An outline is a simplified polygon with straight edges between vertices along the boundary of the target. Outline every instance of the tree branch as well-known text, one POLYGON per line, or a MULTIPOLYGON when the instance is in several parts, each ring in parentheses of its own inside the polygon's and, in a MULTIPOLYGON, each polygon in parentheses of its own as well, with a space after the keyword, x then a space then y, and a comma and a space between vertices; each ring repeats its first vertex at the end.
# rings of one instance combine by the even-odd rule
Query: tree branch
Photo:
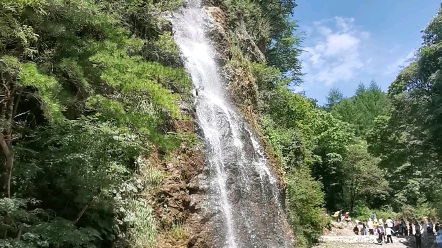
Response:
POLYGON ((77 218, 74 223, 74 225, 77 223, 82 216, 89 206, 89 204, 93 201, 91 200, 90 202, 85 205, 77 217, 77 218))

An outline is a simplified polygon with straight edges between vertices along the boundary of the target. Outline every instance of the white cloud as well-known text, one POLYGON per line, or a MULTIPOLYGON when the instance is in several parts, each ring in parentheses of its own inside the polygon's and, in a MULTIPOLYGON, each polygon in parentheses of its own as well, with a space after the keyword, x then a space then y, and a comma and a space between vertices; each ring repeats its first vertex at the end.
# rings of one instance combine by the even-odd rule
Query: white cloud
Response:
POLYGON ((389 75, 396 74, 400 71, 402 67, 406 66, 414 56, 416 52, 416 50, 412 50, 414 51, 410 51, 407 55, 402 56, 397 59, 392 63, 387 66, 383 72, 384 75, 389 75))
POLYGON ((342 80, 346 81, 354 78, 357 71, 363 68, 365 62, 361 56, 362 43, 369 38, 370 33, 356 28, 354 24, 354 18, 335 17, 334 19, 314 22, 314 28, 316 39, 311 45, 304 48, 304 52, 301 57, 303 63, 304 71, 307 74, 304 79, 308 82, 320 82, 329 85, 342 80))

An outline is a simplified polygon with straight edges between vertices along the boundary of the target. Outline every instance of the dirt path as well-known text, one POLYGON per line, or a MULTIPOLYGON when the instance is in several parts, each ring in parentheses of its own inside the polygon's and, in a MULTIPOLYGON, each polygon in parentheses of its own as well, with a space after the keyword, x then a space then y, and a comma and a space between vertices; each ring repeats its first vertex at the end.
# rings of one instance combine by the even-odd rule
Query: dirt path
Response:
MULTIPOLYGON (((351 224, 347 226, 340 223, 332 223, 332 229, 328 231, 321 237, 320 242, 315 248, 377 248, 381 247, 396 248, 415 248, 415 237, 404 237, 402 236, 398 237, 392 236, 393 243, 385 243, 385 242, 381 245, 376 243, 376 236, 367 236, 357 235, 352 232, 352 228, 351 224)), ((433 246, 435 239, 434 237, 427 237, 422 247, 425 248, 436 248, 437 246, 433 246)))
MULTIPOLYGON (((375 236, 359 236, 353 235, 355 236, 323 236, 321 240, 323 241, 314 248, 317 248, 360 248, 379 248, 380 245, 375 243, 375 236)), ((390 248, 408 248, 415 247, 414 238, 399 238, 393 237, 393 243, 383 243, 382 246, 386 246, 390 248)), ((431 244, 430 246, 422 246, 425 248, 431 248, 431 244)))
MULTIPOLYGON (((375 248, 379 248, 380 244, 375 244, 375 236, 358 236, 323 236, 321 240, 323 241, 314 248, 375 248)), ((400 238, 393 237, 393 243, 384 243, 381 245, 391 248, 413 248, 417 246, 415 246, 414 237, 398 237, 400 238)), ((438 247, 434 244, 434 237, 428 237, 427 241, 423 244, 422 248, 434 248, 438 247)))

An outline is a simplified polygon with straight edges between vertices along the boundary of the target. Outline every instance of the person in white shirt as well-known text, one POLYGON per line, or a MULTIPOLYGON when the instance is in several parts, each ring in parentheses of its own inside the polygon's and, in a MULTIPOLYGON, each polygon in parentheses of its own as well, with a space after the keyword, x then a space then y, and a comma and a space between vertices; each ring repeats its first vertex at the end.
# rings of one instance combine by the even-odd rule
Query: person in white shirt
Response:
POLYGON ((387 221, 386 219, 386 223, 387 227, 392 228, 393 228, 394 224, 393 219, 392 221, 391 217, 388 217, 387 221))
POLYGON ((379 226, 381 230, 381 231, 385 231, 385 228, 384 223, 382 218, 381 218, 377 221, 379 222, 379 226))
POLYGON ((367 224, 369 231, 369 235, 374 235, 374 231, 373 227, 374 228, 372 219, 370 217, 367 223, 367 224))

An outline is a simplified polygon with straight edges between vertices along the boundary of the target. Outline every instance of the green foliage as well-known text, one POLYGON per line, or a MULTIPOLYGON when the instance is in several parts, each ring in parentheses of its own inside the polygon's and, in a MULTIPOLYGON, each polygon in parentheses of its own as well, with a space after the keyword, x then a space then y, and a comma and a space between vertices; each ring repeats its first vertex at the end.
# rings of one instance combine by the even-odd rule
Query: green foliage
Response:
POLYGON ((310 171, 304 168, 303 169, 293 170, 287 177, 287 190, 286 203, 287 207, 290 211, 290 222, 294 230, 297 240, 299 246, 304 247, 311 245, 314 241, 318 239, 321 234, 324 223, 323 218, 320 214, 321 208, 323 201, 323 194, 319 183, 311 178, 310 171))
POLYGON ((256 1, 227 0, 224 3, 227 9, 227 24, 230 31, 233 31, 229 34, 240 38, 240 44, 248 44, 241 47, 243 53, 254 61, 258 61, 256 53, 258 50, 265 55, 269 66, 276 67, 289 82, 298 83, 300 82, 299 76, 301 75, 301 66, 298 57, 301 51, 299 47, 301 40, 299 36, 294 34, 297 25, 296 21, 290 20, 290 15, 293 14, 293 8, 296 7, 295 1, 264 0, 256 1), (249 54, 253 50, 255 54, 249 54))
MULTIPOLYGON (((305 98, 288 90, 285 83, 270 84, 270 80, 275 79, 276 74, 272 69, 257 71, 258 65, 254 65, 255 73, 260 90, 260 107, 261 115, 260 126, 263 133, 280 161, 285 174, 287 184, 286 195, 286 203, 290 218, 290 222, 296 236, 298 244, 302 247, 312 245, 320 235, 323 227, 327 224, 321 214, 321 210, 324 194, 321 190, 321 184, 312 177, 311 165, 322 162, 321 156, 316 152, 322 149, 322 145, 327 139, 331 135, 338 140, 347 136, 334 135, 332 131, 334 124, 330 125, 326 124, 328 118, 323 118, 323 114, 335 121, 331 115, 317 109, 305 98)), ((335 146, 334 141, 326 143, 331 146, 335 146)))
POLYGON ((3 98, 0 118, 2 137, 6 137, 7 146, 12 152, 1 152, 0 164, 13 160, 11 178, 2 181, 2 188, 10 184, 11 196, 3 192, 0 200, 2 247, 100 247, 116 245, 120 247, 154 247, 157 233, 157 226, 152 209, 142 197, 148 191, 157 189, 166 175, 137 161, 149 154, 147 147, 156 146, 164 152, 179 146, 181 141, 189 138, 172 132, 171 120, 185 118, 178 112, 178 100, 189 100, 191 81, 180 64, 178 52, 162 14, 179 6, 183 1, 104 1, 82 0, 60 1, 56 0, 14 1, 2 0, 0 11, 0 75, 7 95, 3 98))
POLYGON ((365 205, 357 205, 354 209, 352 218, 355 219, 362 221, 368 221, 371 215, 371 213, 375 212, 378 219, 382 218, 385 222, 386 219, 390 217, 394 219, 401 218, 402 216, 401 214, 393 211, 390 207, 386 206, 383 207, 379 209, 371 209, 365 205))
POLYGON ((331 110, 335 104, 337 104, 341 102, 344 98, 343 93, 337 88, 332 88, 329 92, 327 96, 327 101, 326 108, 329 110, 331 110))
MULTIPOLYGON (((165 32, 159 35, 156 40, 151 40, 147 42, 143 50, 143 55, 148 59, 153 61, 157 61, 164 65, 173 65, 180 64, 180 53, 178 48, 173 39, 170 32, 165 32)), ((184 93, 183 91, 179 93, 184 93)))
POLYGON ((173 223, 169 230, 168 230, 164 233, 167 238, 174 240, 185 240, 187 237, 186 231, 184 229, 181 223, 173 223))
POLYGON ((153 191, 158 190, 162 184, 164 178, 166 178, 167 174, 152 166, 148 164, 141 163, 140 166, 140 177, 141 181, 145 183, 145 187, 146 187, 153 191))
POLYGON ((377 118, 374 127, 368 136, 369 148, 372 153, 382 159, 379 165, 387 171, 387 179, 395 193, 394 197, 395 201, 392 205, 395 209, 400 209, 403 205, 414 209, 418 206, 437 206, 433 202, 437 201, 438 197, 434 190, 442 182, 439 163, 442 147, 440 140, 440 101, 441 97, 440 84, 440 58, 442 54, 440 48, 440 30, 439 25, 442 13, 440 8, 437 14, 423 32, 423 45, 416 54, 414 60, 400 72, 396 79, 389 87, 388 97, 392 107, 387 113, 377 118))
POLYGON ((345 180, 343 183, 343 199, 347 208, 352 212, 355 205, 358 201, 363 200, 363 196, 370 197, 380 197, 385 198, 388 194, 388 182, 385 180, 383 171, 378 166, 378 159, 371 156, 368 152, 365 144, 350 145, 343 161, 342 166, 343 173, 345 180))
POLYGON ((150 247, 155 247, 157 230, 156 226, 156 222, 153 214, 153 210, 148 204, 145 200, 132 200, 129 205, 130 209, 129 211, 131 214, 126 217, 125 221, 127 221, 131 226, 129 233, 129 238, 131 247, 141 248, 150 247))
POLYGON ((21 64, 20 79, 17 84, 21 86, 33 87, 37 88, 36 98, 41 101, 42 108, 46 118, 50 121, 59 121, 64 119, 62 112, 63 108, 57 99, 58 94, 60 90, 60 86, 54 78, 40 73, 36 67, 36 65, 31 63, 21 64))
POLYGON ((355 130, 355 134, 360 137, 364 137, 369 130, 373 128, 374 119, 378 116, 386 113, 390 105, 386 95, 373 80, 367 88, 362 83, 357 88, 354 96, 349 98, 343 98, 342 94, 336 89, 332 89, 329 94, 327 107, 335 117, 345 122, 350 123, 355 130))

